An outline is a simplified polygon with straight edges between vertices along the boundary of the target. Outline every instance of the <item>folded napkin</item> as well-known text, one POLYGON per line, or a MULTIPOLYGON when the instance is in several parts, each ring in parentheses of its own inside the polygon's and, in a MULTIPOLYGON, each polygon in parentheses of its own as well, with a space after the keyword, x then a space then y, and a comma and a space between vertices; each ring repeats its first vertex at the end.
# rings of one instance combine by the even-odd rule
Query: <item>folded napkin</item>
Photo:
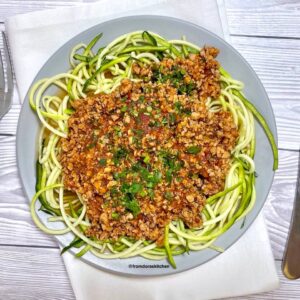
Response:
MULTIPOLYGON (((103 300, 126 299, 161 300, 169 299, 176 300, 187 299, 191 300, 210 299, 243 295, 268 291, 277 288, 279 283, 267 232, 262 216, 259 216, 251 227, 238 242, 221 255, 203 265, 188 271, 173 275, 158 277, 129 277, 113 274, 96 269, 67 253, 63 257, 75 295, 78 300, 103 300)), ((223 1, 187 0, 102 0, 96 3, 52 10, 42 11, 12 17, 7 20, 5 25, 7 30, 20 98, 23 99, 34 77, 50 55, 69 39, 80 32, 96 24, 116 17, 141 14, 154 14, 171 16, 183 19, 203 26, 228 40, 229 37, 223 1)))

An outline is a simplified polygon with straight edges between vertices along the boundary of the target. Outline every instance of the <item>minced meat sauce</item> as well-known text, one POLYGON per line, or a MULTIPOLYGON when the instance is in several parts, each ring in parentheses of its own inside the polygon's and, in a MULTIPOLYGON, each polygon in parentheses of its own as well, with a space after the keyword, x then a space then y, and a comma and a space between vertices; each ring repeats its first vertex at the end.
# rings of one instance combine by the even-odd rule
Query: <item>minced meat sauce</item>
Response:
POLYGON ((134 78, 139 78, 139 82, 124 79, 118 89, 110 94, 95 95, 74 102, 75 113, 69 118, 68 124, 69 130, 67 139, 62 139, 62 150, 60 158, 63 168, 63 177, 65 188, 81 194, 87 205, 87 215, 92 225, 86 231, 86 235, 102 240, 116 240, 122 236, 154 241, 159 245, 163 242, 164 228, 170 221, 181 219, 188 228, 201 227, 201 211, 205 204, 206 198, 222 190, 231 159, 231 152, 235 145, 238 135, 231 113, 225 111, 209 112, 205 104, 208 97, 217 98, 220 94, 220 82, 219 65, 215 58, 218 52, 215 48, 206 47, 198 55, 191 55, 187 58, 163 59, 160 63, 149 65, 135 63, 132 68, 134 78))

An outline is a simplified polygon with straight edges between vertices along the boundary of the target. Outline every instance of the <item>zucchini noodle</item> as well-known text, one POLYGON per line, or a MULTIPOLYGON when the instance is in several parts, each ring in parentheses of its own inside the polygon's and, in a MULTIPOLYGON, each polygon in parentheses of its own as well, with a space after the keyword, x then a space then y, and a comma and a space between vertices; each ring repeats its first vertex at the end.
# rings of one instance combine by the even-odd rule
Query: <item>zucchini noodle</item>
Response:
POLYGON ((274 169, 276 169, 278 157, 275 141, 266 123, 261 115, 255 108, 242 94, 243 83, 234 79, 225 71, 221 67, 220 72, 221 94, 218 99, 207 99, 206 105, 211 112, 228 111, 232 114, 234 122, 238 129, 239 135, 236 145, 232 152, 232 162, 226 178, 224 190, 208 198, 202 213, 203 225, 199 228, 188 229, 181 220, 172 222, 165 227, 165 234, 164 247, 159 247, 153 242, 139 240, 137 241, 124 237, 115 242, 102 241, 87 237, 84 232, 90 225, 86 212, 86 205, 80 196, 65 190, 63 186, 62 167, 59 161, 60 149, 60 139, 68 136, 68 119, 73 112, 71 104, 73 100, 86 97, 87 93, 110 93, 116 89, 124 78, 129 78, 134 81, 131 70, 132 64, 137 60, 147 64, 160 62, 164 57, 186 57, 193 53, 198 53, 201 49, 197 46, 185 40, 166 40, 157 34, 144 31, 135 31, 119 37, 106 46, 94 51, 93 48, 103 34, 98 35, 87 45, 80 43, 73 48, 69 58, 71 69, 67 72, 37 81, 33 86, 30 93, 30 104, 40 120, 41 124, 41 129, 38 141, 39 154, 37 164, 37 174, 36 193, 31 203, 31 213, 34 221, 39 228, 49 234, 57 235, 72 232, 75 237, 71 244, 65 248, 63 252, 72 247, 78 248, 77 257, 89 252, 102 259, 126 258, 138 255, 151 260, 159 260, 167 258, 172 266, 176 267, 173 256, 190 251, 197 251, 208 248, 218 251, 223 250, 213 244, 217 238, 230 228, 236 221, 245 217, 255 204, 255 164, 253 160, 255 152, 255 137, 254 118, 258 119, 270 140, 274 155, 274 169), (36 211, 38 200, 41 205, 40 210, 51 215, 46 225, 41 222, 36 211), (55 96, 46 94, 50 86, 56 86, 59 91, 55 96), (52 229, 51 225, 55 222, 64 224, 64 229, 52 229), (107 76, 107 69, 114 76, 107 76))

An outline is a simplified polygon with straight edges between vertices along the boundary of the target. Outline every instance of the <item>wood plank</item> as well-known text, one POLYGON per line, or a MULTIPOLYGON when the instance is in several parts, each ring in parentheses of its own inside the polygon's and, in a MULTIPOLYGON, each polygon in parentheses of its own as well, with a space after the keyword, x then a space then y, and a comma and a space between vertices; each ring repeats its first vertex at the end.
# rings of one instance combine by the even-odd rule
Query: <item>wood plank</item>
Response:
MULTIPOLYGON (((0 246, 0 294, 5 296, 5 300, 22 299, 41 299, 45 300, 60 299, 70 300, 75 298, 61 258, 58 249, 47 249, 19 247, 6 247, 0 246)), ((289 281, 282 276, 281 269, 281 262, 276 260, 276 266, 281 282, 281 287, 277 290, 271 292, 249 296, 239 297, 238 299, 260 299, 264 300, 269 299, 287 299, 288 294, 290 299, 300 299, 300 281, 289 281)), ((236 299, 238 298, 227 298, 230 299, 236 299)))
POLYGON ((300 88, 299 84, 300 80, 300 40, 288 40, 283 43, 281 39, 259 38, 232 37, 232 42, 235 48, 241 53, 254 69, 264 85, 271 101, 276 118, 279 137, 279 147, 283 149, 291 149, 298 150, 300 142, 300 88))
POLYGON ((35 225, 32 220, 30 215, 28 201, 23 191, 16 164, 15 141, 15 136, 0 136, 0 183, 1 181, 0 196, 1 201, 0 204, 0 244, 21 245, 34 245, 54 247, 58 247, 53 237, 42 233, 35 225))
POLYGON ((299 150, 300 140, 300 100, 285 100, 284 98, 281 100, 272 100, 271 102, 275 116, 277 126, 279 141, 278 145, 280 149, 299 150))
POLYGON ((228 23, 229 23, 229 29, 231 34, 258 36, 289 37, 296 38, 300 38, 300 2, 297 0, 270 0, 266 1, 256 0, 225 0, 228 23))
POLYGON ((264 214, 271 242, 273 252, 275 259, 280 259, 283 257, 283 253, 289 229, 290 220, 295 196, 295 192, 297 176, 297 170, 298 166, 297 161, 299 152, 283 151, 279 151, 279 167, 275 175, 274 181, 264 208, 264 214))
POLYGON ((287 40, 283 42, 281 39, 261 38, 237 37, 232 37, 232 44, 244 57, 254 69, 262 81, 272 100, 295 100, 299 99, 300 88, 299 84, 300 78, 300 40, 287 40))
MULTIPOLYGON (((28 206, 28 201, 23 193, 20 180, 17 173, 15 153, 15 136, 8 137, 0 136, 0 181, 2 186, 0 190, 0 234, 1 240, 10 245, 36 245, 56 247, 56 244, 51 237, 42 233, 36 228, 31 219, 28 206)), ((282 151, 279 152, 279 168, 276 174, 274 182, 264 209, 264 212, 269 230, 273 251, 276 259, 281 259, 285 242, 289 227, 290 217, 293 205, 297 172, 297 163, 298 153, 294 151, 282 151)))
POLYGON ((21 106, 20 104, 13 104, 10 109, 8 113, 0 120, 0 136, 1 134, 6 135, 15 135, 17 130, 17 124, 20 112, 21 106))

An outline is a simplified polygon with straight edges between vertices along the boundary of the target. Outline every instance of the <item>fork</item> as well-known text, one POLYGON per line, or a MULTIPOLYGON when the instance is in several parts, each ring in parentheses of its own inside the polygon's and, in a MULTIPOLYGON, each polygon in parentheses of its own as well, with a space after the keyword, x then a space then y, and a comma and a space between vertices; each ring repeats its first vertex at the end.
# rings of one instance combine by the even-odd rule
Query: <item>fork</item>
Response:
POLYGON ((2 57, 2 54, 0 50, 0 119, 7 113, 11 106, 13 94, 13 79, 11 62, 9 54, 8 45, 4 32, 2 31, 3 44, 4 48, 4 55, 7 68, 6 69, 6 75, 4 72, 2 57))
POLYGON ((300 152, 299 150, 298 167, 298 176, 296 186, 296 192, 293 211, 288 240, 286 246, 284 257, 282 265, 283 274, 289 279, 296 279, 300 278, 300 152))

